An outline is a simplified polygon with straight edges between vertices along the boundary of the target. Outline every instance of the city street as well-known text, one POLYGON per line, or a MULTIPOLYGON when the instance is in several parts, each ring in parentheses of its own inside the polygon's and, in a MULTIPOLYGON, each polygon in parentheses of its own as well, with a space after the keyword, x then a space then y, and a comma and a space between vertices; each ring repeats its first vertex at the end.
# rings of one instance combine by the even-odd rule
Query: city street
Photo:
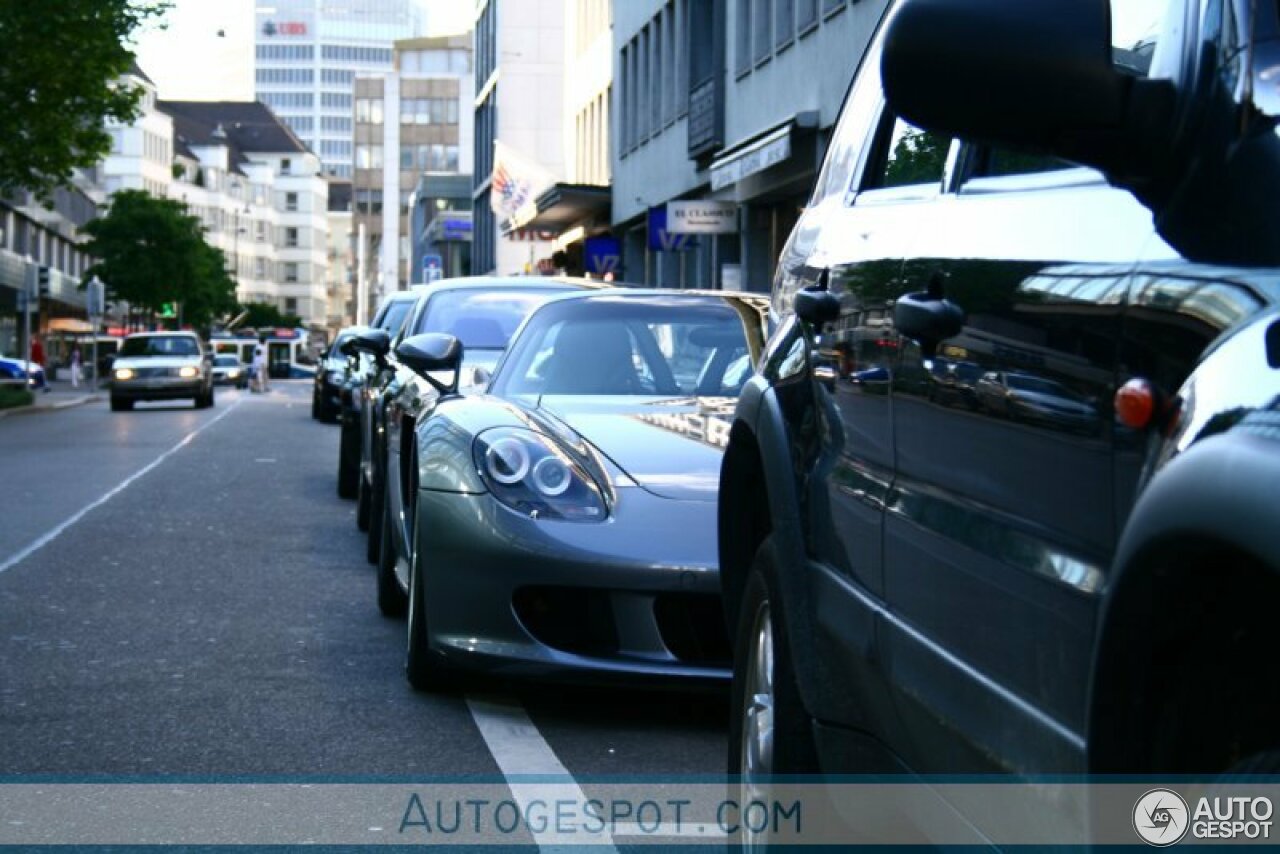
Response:
POLYGON ((10 775, 503 775, 569 772, 576 777, 610 774, 718 774, 724 768, 727 692, 671 693, 477 682, 464 695, 415 695, 403 676, 404 622, 384 619, 375 605, 374 570, 364 559, 364 538, 354 523, 355 503, 338 499, 334 485, 339 428, 309 418, 310 384, 276 382, 267 396, 220 389, 213 410, 194 410, 190 404, 142 404, 132 413, 111 413, 104 399, 67 409, 0 418, 7 486, 0 497, 0 769, 10 775))

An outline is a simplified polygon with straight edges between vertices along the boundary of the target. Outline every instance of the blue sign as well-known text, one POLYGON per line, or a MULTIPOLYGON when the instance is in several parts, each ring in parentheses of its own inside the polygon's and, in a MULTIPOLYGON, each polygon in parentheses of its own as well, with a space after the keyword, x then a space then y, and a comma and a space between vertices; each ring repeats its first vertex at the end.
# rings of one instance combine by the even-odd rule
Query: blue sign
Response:
POLYGON ((443 218, 441 229, 441 240, 448 241, 467 241, 472 239, 472 219, 443 218))
POLYGON ((680 251, 690 248, 694 242, 692 236, 687 234, 672 234, 667 231, 667 211, 665 205, 648 208, 648 248, 653 251, 667 252, 680 251))
POLYGON ((441 256, 436 254, 427 254, 423 256, 423 279, 424 283, 430 283, 440 280, 443 276, 443 260, 441 256))
POLYGON ((588 237, 584 242, 584 268, 587 273, 603 276, 608 273, 621 274, 621 243, 619 239, 610 235, 602 235, 595 237, 588 237))

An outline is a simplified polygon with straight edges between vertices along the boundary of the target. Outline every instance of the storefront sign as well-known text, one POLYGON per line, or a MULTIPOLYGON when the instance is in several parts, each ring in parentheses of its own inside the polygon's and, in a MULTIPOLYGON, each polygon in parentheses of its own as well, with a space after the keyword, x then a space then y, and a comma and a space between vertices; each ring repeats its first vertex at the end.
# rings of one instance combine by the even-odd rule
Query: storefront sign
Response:
POLYGON ((584 243, 584 270, 590 274, 602 276, 609 273, 617 275, 621 273, 621 244, 618 238, 610 235, 603 235, 595 237, 587 237, 584 243))
POLYGON ((734 202, 712 201, 672 201, 667 203, 667 231, 673 234, 731 234, 737 232, 737 206, 734 202))
POLYGON ((711 164, 711 190, 718 190, 731 185, 745 178, 788 160, 791 155, 791 144, 790 125, 787 125, 736 155, 731 155, 721 162, 711 164))
POLYGON ((667 227, 667 208, 663 206, 649 208, 647 222, 648 248, 652 251, 666 252, 681 251, 690 247, 694 239, 688 234, 676 234, 669 231, 667 227))

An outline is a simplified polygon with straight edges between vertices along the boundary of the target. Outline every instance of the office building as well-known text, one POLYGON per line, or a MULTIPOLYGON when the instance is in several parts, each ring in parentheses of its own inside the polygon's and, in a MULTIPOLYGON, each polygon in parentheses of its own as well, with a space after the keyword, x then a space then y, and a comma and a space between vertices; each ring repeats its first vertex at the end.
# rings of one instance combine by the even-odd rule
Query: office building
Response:
POLYGON ((353 84, 356 77, 390 72, 393 68, 393 41, 414 37, 422 31, 423 18, 413 0, 256 0, 255 37, 255 98, 271 107, 322 161, 325 174, 350 180, 354 163, 352 136, 353 84))
POLYGON ((471 35, 404 40, 394 43, 394 71, 375 77, 357 77, 354 83, 354 129, 355 169, 353 175, 354 222, 358 231, 364 225, 366 266, 365 273, 371 303, 409 284, 412 253, 409 216, 411 198, 421 176, 470 174, 472 153, 472 113, 470 108, 473 91, 471 35))
POLYGON ((810 191, 848 85, 886 5, 886 0, 632 0, 614 4, 614 93, 616 138, 613 157, 612 223, 622 241, 625 278, 652 284, 768 291, 776 260, 810 191), (699 233, 683 233, 682 216, 690 209, 671 202, 698 202, 699 233))

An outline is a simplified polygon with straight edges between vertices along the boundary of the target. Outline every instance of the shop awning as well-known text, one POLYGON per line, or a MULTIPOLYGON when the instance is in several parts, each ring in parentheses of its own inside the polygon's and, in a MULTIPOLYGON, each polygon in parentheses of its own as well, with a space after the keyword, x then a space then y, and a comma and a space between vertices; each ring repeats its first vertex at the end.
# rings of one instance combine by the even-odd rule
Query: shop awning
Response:
POLYGON ((557 183, 543 193, 503 223, 503 234, 509 234, 519 229, 530 228, 545 231, 559 232, 576 225, 599 219, 607 223, 611 208, 611 189, 605 186, 557 183))
POLYGON ((74 318, 53 318, 48 321, 47 327, 49 332, 57 332, 83 334, 95 333, 95 329, 92 324, 82 319, 74 318))
POLYGON ((792 157, 792 133, 797 128, 813 128, 817 121, 817 112, 803 112, 796 115, 779 124, 728 148, 710 164, 710 180, 712 192, 723 189, 747 177, 784 162, 792 157))

